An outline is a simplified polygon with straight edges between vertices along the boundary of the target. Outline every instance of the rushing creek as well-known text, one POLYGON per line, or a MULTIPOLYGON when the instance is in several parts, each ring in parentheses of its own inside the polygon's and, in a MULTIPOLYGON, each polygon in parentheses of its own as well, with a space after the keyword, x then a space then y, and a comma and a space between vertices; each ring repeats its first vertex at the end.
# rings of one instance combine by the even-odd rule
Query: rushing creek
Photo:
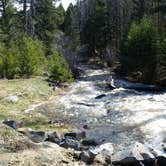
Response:
POLYGON ((71 123, 77 125, 86 125, 90 126, 90 129, 86 131, 88 137, 93 138, 99 141, 110 142, 113 144, 114 150, 114 154, 113 158, 117 160, 117 159, 122 158, 128 156, 130 151, 136 142, 140 142, 156 149, 159 155, 164 154, 161 144, 166 137, 166 93, 143 92, 130 89, 131 90, 123 88, 123 84, 127 84, 128 82, 121 79, 116 79, 115 77, 115 81, 120 87, 113 90, 109 89, 106 84, 106 80, 111 76, 107 70, 101 69, 94 66, 82 65, 81 68, 84 72, 84 74, 72 84, 69 92, 61 98, 60 103, 61 105, 60 110, 63 115, 66 119, 70 119, 71 123), (97 98, 95 97, 102 95, 102 96, 97 98))

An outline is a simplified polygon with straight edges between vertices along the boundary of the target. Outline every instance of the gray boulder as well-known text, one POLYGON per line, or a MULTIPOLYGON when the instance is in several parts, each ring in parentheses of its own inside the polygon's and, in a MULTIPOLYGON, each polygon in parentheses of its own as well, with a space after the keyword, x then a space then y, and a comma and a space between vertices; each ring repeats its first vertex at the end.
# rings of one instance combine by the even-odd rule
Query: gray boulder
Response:
POLYGON ((33 131, 32 129, 28 128, 18 128, 17 131, 25 135, 34 142, 37 143, 39 143, 45 141, 47 137, 47 134, 43 131, 33 131))
POLYGON ((16 129, 22 126, 22 123, 21 122, 17 122, 13 120, 4 120, 2 123, 14 129, 16 129))
POLYGON ((53 133, 48 133, 46 139, 44 141, 52 142, 58 144, 60 143, 60 138, 56 132, 51 132, 53 133))
POLYGON ((141 161, 139 161, 134 157, 128 157, 119 161, 112 162, 114 166, 141 166, 143 165, 139 162, 141 161))
POLYGON ((43 131, 30 131, 29 133, 29 137, 33 142, 38 143, 43 142, 44 141, 46 137, 46 133, 43 131))
POLYGON ((78 141, 74 139, 68 138, 68 137, 61 140, 59 145, 62 147, 67 148, 72 148, 76 150, 80 150, 81 146, 79 142, 80 141, 78 141))
POLYGON ((81 140, 83 141, 81 142, 83 146, 97 146, 98 144, 96 140, 94 139, 83 139, 85 140, 81 140))

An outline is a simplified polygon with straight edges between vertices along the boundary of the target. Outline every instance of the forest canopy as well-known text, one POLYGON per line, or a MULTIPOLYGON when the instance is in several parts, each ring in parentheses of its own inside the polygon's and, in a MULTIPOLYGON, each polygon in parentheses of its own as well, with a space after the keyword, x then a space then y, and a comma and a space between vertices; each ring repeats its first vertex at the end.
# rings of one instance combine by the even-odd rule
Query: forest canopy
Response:
POLYGON ((70 44, 66 44, 71 50, 77 52, 79 48, 86 46, 88 49, 87 54, 88 58, 99 58, 101 63, 110 66, 119 66, 122 73, 136 81, 148 83, 163 83, 166 78, 166 0, 101 0, 77 0, 75 4, 70 4, 66 12, 62 5, 56 5, 58 0, 0 0, 0 76, 8 78, 22 77, 24 76, 28 77, 35 74, 40 74, 44 71, 50 71, 50 78, 60 79, 62 82, 72 78, 71 70, 67 62, 64 58, 60 41, 64 41, 65 38, 70 39, 70 44), (20 8, 16 7, 16 4, 19 4, 20 8), (51 70, 48 64, 53 67, 51 70), (57 56, 55 59, 55 53, 57 56))

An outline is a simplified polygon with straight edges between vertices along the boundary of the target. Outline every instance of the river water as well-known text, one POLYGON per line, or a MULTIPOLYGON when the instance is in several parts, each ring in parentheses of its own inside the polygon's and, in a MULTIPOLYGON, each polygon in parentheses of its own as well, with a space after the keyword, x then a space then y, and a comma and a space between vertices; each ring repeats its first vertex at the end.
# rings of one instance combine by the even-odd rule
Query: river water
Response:
POLYGON ((84 72, 84 74, 72 84, 69 92, 61 98, 60 103, 61 107, 60 108, 61 113, 67 118, 65 119, 70 119, 70 123, 79 127, 84 125, 88 125, 91 129, 86 130, 88 138, 96 138, 99 142, 111 142, 114 148, 114 152, 113 159, 120 159, 124 157, 129 156, 130 151, 136 142, 139 142, 149 146, 155 148, 159 155, 164 153, 161 145, 164 139, 166 139, 166 93, 161 93, 143 92, 132 90, 124 89, 122 84, 126 84, 129 82, 118 79, 114 80, 120 85, 119 88, 112 90, 109 89, 106 84, 106 80, 110 78, 110 74, 107 70, 99 68, 94 66, 83 65, 80 67, 84 72), (96 97, 103 94, 103 97, 98 99, 96 97))

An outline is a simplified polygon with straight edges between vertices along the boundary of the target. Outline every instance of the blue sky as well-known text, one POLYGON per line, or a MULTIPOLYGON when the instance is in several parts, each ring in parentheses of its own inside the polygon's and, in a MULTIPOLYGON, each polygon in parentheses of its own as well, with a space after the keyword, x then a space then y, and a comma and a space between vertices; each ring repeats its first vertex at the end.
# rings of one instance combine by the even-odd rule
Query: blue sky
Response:
POLYGON ((74 5, 75 0, 61 0, 61 2, 63 5, 65 9, 66 10, 70 3, 73 3, 74 5))

